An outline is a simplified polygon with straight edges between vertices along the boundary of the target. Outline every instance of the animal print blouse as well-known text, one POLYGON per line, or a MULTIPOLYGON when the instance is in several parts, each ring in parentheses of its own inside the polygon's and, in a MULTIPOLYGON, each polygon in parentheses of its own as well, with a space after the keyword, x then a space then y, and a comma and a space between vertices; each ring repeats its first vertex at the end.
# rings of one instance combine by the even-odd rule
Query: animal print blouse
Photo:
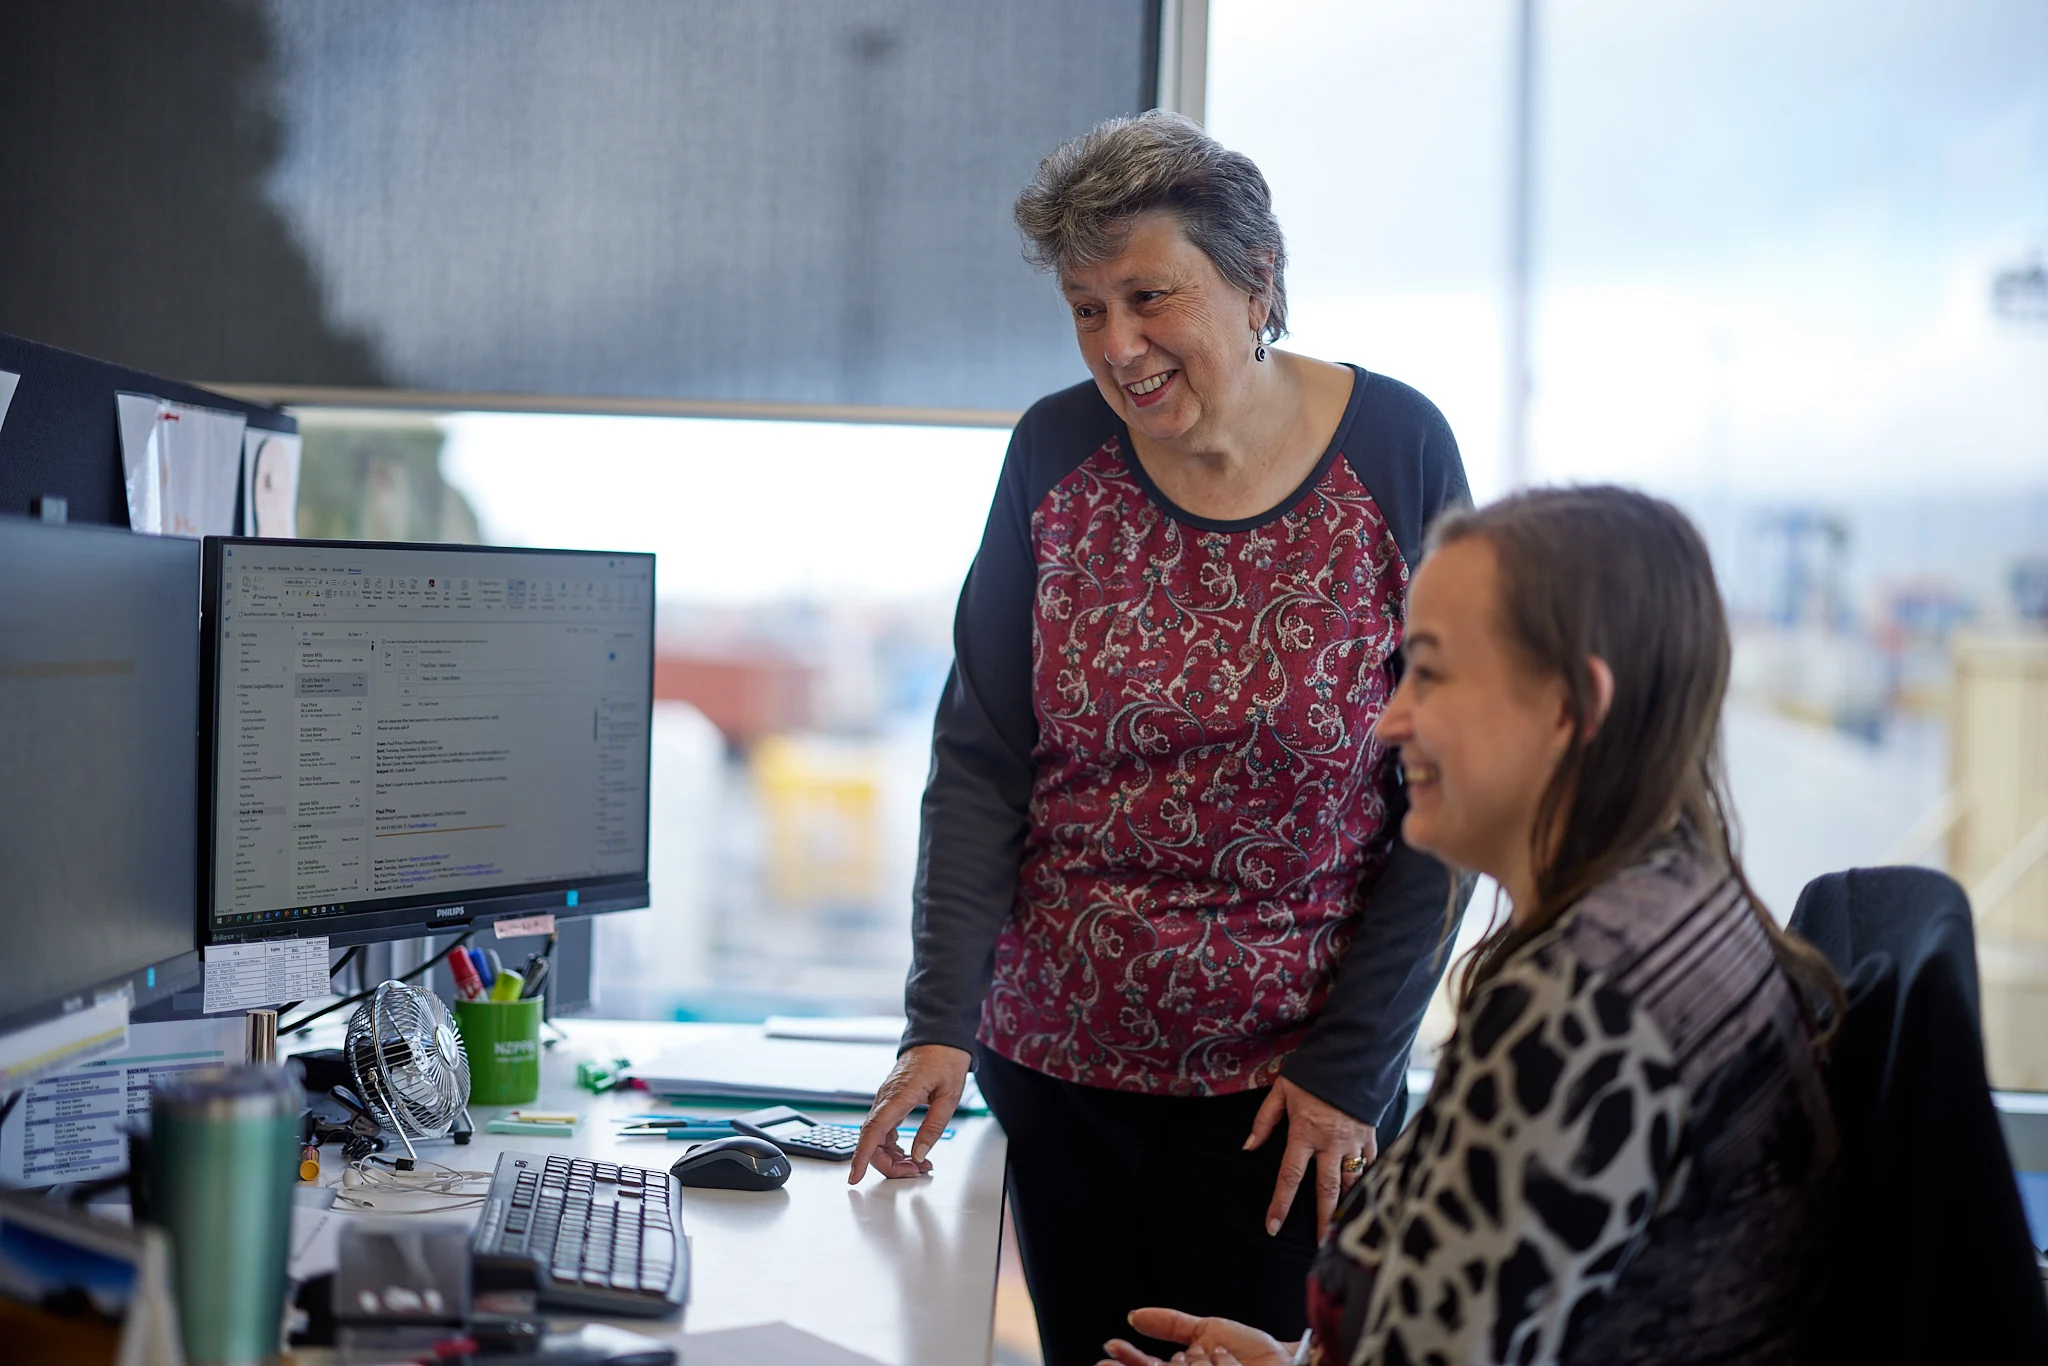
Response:
POLYGON ((1310 1281, 1311 1359, 1325 1363, 1756 1362, 1793 1359, 1837 1136, 1797 1001, 1736 881, 1674 841, 1594 891, 1520 951, 1464 1006, 1425 1105, 1347 1198, 1310 1281))

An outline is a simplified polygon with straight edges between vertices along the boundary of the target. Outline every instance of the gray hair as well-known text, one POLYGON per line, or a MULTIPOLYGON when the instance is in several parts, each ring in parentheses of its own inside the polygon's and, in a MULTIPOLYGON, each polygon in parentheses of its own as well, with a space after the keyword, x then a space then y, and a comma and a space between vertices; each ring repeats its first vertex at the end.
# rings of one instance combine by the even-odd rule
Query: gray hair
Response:
POLYGON ((1285 246, 1265 179, 1250 158, 1225 148, 1186 116, 1155 109, 1135 118, 1110 119, 1047 156, 1015 202, 1014 219, 1023 238, 1026 260, 1048 272, 1109 259, 1122 249, 1135 216, 1163 209, 1177 217, 1188 240, 1204 252, 1231 285, 1267 302, 1269 310, 1260 338, 1271 343, 1286 334, 1285 246))

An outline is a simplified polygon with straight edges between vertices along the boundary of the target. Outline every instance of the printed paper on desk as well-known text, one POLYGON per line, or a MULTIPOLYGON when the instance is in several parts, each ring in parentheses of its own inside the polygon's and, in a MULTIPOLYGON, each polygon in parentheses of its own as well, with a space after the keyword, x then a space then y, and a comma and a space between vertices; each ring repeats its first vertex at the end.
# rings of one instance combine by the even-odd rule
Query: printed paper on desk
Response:
POLYGON ((131 530, 191 537, 232 534, 247 418, 242 414, 168 402, 147 395, 125 393, 115 395, 131 530))
POLYGON ((205 983, 203 1009, 206 1014, 276 1005, 283 1002, 313 999, 330 994, 329 939, 318 937, 208 947, 204 952, 205 983))
MULTIPOLYGON (((655 1094, 805 1104, 867 1107, 894 1065, 897 1051, 895 1043, 881 1045, 767 1038, 757 1030, 733 1030, 679 1044, 650 1059, 633 1058, 632 1075, 655 1094)), ((985 1105, 971 1076, 958 1108, 962 1114, 985 1113, 985 1105)))
POLYGON ((908 1026, 904 1016, 852 1016, 806 1017, 770 1015, 763 1024, 764 1034, 770 1038, 809 1040, 846 1043, 897 1044, 908 1026))
POLYGON ((543 913, 497 921, 494 925, 496 938, 502 939, 554 934, 556 930, 556 921, 553 913, 543 913))
POLYGON ((246 1048, 243 1018, 225 1018, 130 1025, 127 1047, 113 1056, 68 1067, 30 1087, 0 1132, 0 1185, 16 1186, 92 1180, 124 1172, 128 1163, 124 1127, 148 1123, 150 1088, 163 1078, 194 1069, 244 1061, 246 1048))
POLYGON ((291 1232, 288 1248, 287 1273, 292 1280, 302 1282, 315 1276, 335 1271, 338 1265, 338 1242, 346 1217, 333 1211, 295 1205, 291 1212, 291 1232))
POLYGON ((4 428, 6 416, 19 381, 19 375, 12 372, 0 371, 0 428, 4 428))
POLYGON ((293 538, 296 534, 296 512, 302 448, 300 435, 250 428, 244 433, 242 535, 264 538, 293 538))

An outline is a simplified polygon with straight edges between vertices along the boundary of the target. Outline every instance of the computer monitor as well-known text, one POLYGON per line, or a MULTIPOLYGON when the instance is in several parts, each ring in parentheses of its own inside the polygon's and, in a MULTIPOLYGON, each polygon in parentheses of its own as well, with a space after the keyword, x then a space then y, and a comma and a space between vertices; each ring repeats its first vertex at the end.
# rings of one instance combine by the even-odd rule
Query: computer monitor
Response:
POLYGON ((574 915, 646 906, 655 565, 653 555, 482 547, 208 538, 205 557, 205 682, 210 700, 210 831, 202 935, 205 944, 320 935, 337 944, 396 938, 541 912, 574 915))
POLYGON ((195 541, 0 517, 0 773, 0 1031, 26 1026, 127 984, 141 1005, 195 979, 200 685, 200 545, 195 541))

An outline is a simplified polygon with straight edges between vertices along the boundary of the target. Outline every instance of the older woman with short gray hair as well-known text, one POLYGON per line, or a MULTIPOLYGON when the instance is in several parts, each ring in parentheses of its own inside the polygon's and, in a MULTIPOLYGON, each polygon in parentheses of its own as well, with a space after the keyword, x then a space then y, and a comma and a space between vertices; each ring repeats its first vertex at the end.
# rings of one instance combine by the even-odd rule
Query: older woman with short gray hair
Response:
POLYGON ((1286 330, 1285 243, 1259 169, 1179 115, 1110 121, 1048 156, 1015 205, 1027 257, 1057 278, 1091 380, 1038 401, 1018 423, 955 625, 956 661, 940 704, 921 823, 904 1048, 866 1123, 852 1174, 920 1175, 972 1069, 1010 1140, 1009 1192, 1048 1366, 1096 1360, 1132 1306, 1165 1302, 1300 1337, 1305 1274, 1334 1204, 1402 1121, 1409 1047, 1442 968, 1441 943, 1462 902, 1443 866, 1400 842, 1401 780, 1372 728, 1397 678, 1406 582, 1433 517, 1468 498, 1456 442, 1434 405, 1394 379, 1276 348, 1286 330), (907 1153, 895 1128, 919 1104, 930 1107, 907 1153), (1294 1198, 1313 1168, 1313 1198, 1294 1198))

